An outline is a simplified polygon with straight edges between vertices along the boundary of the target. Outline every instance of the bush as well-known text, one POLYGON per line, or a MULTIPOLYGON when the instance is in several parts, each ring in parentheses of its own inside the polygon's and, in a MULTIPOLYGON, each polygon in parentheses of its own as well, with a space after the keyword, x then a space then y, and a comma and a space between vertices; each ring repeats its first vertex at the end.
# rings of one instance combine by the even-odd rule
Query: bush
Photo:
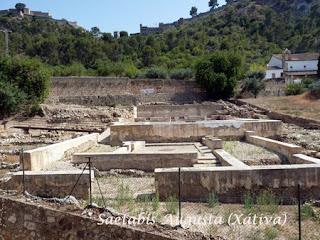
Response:
POLYGON ((249 74, 244 83, 244 85, 242 89, 242 92, 249 92, 253 94, 256 99, 257 96, 260 92, 261 91, 265 89, 265 83, 263 80, 265 76, 266 75, 262 72, 254 72, 249 74))
POLYGON ((0 118, 3 118, 8 116, 13 113, 18 112, 21 105, 26 99, 26 94, 20 90, 15 86, 7 82, 5 82, 0 80, 0 118))
POLYGON ((19 111, 21 105, 36 105, 44 101, 49 94, 50 80, 50 72, 42 65, 40 61, 33 59, 17 57, 18 58, 6 58, 0 59, 0 69, 1 77, 0 75, 1 87, 1 102, 0 115, 3 117, 19 111))
POLYGON ((165 79, 167 78, 167 74, 163 69, 159 68, 151 68, 149 69, 145 72, 144 77, 151 79, 165 79))
POLYGON ((53 75, 56 76, 82 76, 89 75, 87 69, 80 63, 72 63, 74 64, 63 66, 57 66, 53 68, 53 75))
POLYGON ((304 91, 304 85, 301 83, 290 83, 286 86, 285 93, 287 96, 294 95, 298 95, 303 93, 304 91))
POLYGON ((226 99, 232 97, 237 83, 237 79, 241 76, 242 64, 242 59, 239 55, 229 52, 218 52, 207 58, 206 58, 198 63, 196 66, 196 79, 199 84, 206 89, 210 96, 214 99, 226 99))
POLYGON ((319 98, 320 96, 320 80, 316 81, 309 86, 310 93, 314 96, 319 98))
POLYGON ((171 72, 170 77, 172 79, 183 80, 192 79, 193 77, 193 71, 189 68, 185 69, 178 69, 171 72))

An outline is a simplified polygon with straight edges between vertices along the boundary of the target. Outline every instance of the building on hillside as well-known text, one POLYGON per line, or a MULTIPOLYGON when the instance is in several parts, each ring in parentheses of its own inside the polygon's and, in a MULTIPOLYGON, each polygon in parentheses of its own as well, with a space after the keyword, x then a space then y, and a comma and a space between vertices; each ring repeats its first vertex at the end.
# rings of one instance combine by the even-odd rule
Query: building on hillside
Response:
POLYGON ((55 22, 61 25, 69 25, 75 28, 77 28, 79 27, 77 23, 78 22, 74 22, 68 21, 64 19, 55 19, 51 16, 49 12, 33 11, 31 9, 27 8, 25 8, 21 10, 14 8, 15 9, 0 10, 0 16, 5 16, 7 15, 22 18, 34 18, 32 17, 47 19, 55 22))
POLYGON ((286 83, 295 82, 301 82, 302 79, 308 77, 316 77, 317 75, 318 67, 319 53, 307 53, 293 54, 288 50, 286 49, 283 54, 274 54, 268 64, 266 74, 266 79, 284 79, 286 83))

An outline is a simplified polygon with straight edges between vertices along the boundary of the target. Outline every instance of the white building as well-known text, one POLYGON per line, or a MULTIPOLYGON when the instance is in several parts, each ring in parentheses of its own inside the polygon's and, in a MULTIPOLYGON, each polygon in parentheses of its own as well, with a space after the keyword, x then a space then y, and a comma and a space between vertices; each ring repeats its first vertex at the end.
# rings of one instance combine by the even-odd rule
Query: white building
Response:
POLYGON ((273 55, 267 66, 266 79, 283 79, 287 82, 297 82, 301 81, 304 77, 316 77, 318 69, 319 53, 309 53, 295 54, 291 54, 289 50, 285 50, 283 54, 277 54, 273 55))

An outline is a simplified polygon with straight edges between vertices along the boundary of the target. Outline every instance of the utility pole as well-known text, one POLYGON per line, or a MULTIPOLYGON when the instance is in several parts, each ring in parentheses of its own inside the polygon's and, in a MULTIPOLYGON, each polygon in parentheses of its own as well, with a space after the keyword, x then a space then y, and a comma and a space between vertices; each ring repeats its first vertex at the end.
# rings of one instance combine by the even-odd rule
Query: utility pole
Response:
POLYGON ((9 56, 9 33, 12 31, 5 29, 0 29, 0 31, 4 33, 5 35, 5 43, 6 51, 6 55, 9 56))

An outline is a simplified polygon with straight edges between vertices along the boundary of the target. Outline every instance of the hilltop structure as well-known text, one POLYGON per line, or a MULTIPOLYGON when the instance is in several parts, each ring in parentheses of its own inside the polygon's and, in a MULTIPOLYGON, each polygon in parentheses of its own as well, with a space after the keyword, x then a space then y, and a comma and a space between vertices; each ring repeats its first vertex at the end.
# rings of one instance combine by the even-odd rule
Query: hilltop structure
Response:
POLYGON ((35 11, 34 11, 29 8, 25 7, 21 9, 17 8, 8 9, 4 10, 0 10, 0 16, 12 16, 20 18, 32 18, 36 17, 37 18, 41 18, 51 20, 59 24, 64 25, 69 25, 74 27, 77 28, 79 27, 76 21, 69 21, 65 19, 55 19, 51 16, 49 12, 35 11))
POLYGON ((300 82, 302 78, 309 77, 317 77, 318 65, 319 53, 305 53, 293 54, 287 49, 281 54, 274 54, 268 64, 266 74, 266 79, 284 79, 286 83, 295 82, 300 82))

